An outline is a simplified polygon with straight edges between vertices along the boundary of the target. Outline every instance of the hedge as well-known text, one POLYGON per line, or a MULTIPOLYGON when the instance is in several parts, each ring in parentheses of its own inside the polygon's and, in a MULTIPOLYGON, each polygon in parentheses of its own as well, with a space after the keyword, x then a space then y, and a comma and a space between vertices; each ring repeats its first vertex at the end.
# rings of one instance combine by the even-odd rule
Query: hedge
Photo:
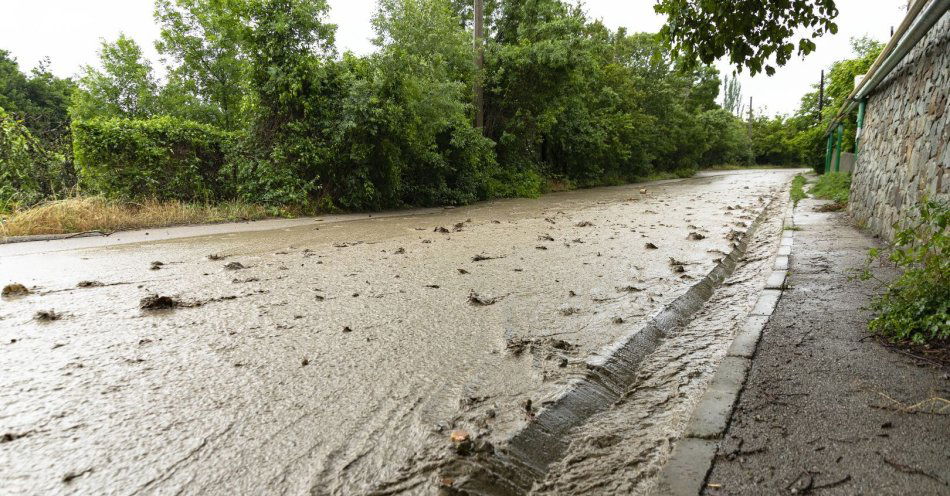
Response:
POLYGON ((208 125, 166 116, 141 120, 117 118, 74 121, 72 125, 74 154, 80 177, 80 185, 84 191, 114 197, 129 199, 143 198, 172 199, 187 201, 208 201, 230 197, 234 190, 233 182, 225 179, 229 153, 235 138, 233 134, 208 125))

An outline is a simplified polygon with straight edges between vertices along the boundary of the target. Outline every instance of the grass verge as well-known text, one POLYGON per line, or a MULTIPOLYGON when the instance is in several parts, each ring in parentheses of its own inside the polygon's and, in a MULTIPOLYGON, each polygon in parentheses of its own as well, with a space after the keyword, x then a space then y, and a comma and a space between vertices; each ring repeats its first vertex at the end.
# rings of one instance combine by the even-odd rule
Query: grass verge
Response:
POLYGON ((795 206, 797 206, 800 200, 805 198, 807 196, 804 190, 804 186, 806 183, 806 178, 802 174, 798 174, 793 178, 790 192, 790 196, 795 206))
POLYGON ((95 231, 110 232, 142 228, 189 224, 255 220, 267 218, 291 216, 288 210, 234 202, 225 202, 217 204, 193 204, 174 201, 163 201, 151 200, 135 203, 117 201, 96 196, 92 197, 79 197, 47 202, 28 209, 13 212, 0 218, 0 237, 60 234, 95 231))
POLYGON ((832 172, 821 175, 815 185, 810 188, 809 193, 816 198, 831 200, 840 205, 847 205, 849 198, 851 179, 850 174, 839 172, 832 172))

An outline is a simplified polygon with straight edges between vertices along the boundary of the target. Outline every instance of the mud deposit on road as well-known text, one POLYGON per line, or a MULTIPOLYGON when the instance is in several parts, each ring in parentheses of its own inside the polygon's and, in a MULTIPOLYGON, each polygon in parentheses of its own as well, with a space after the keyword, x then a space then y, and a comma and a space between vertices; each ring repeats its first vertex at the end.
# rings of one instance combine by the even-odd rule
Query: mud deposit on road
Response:
MULTIPOLYGON (((506 200, 459 208, 374 217, 328 218, 283 229, 82 248, 65 243, 8 245, 0 254, 0 284, 23 283, 31 294, 0 303, 0 487, 10 494, 73 492, 104 494, 151 493, 217 494, 264 493, 362 494, 377 491, 435 493, 440 462, 460 449, 485 450, 530 420, 551 394, 584 372, 584 361, 674 300, 711 269, 772 196, 780 193, 792 172, 770 171, 715 175, 687 180, 553 194, 537 200, 506 200), (141 301, 158 295, 176 304, 141 310, 141 301), (62 318, 38 323, 34 314, 53 309, 62 318)), ((721 355, 716 346, 730 334, 719 311, 715 318, 661 350, 626 404, 638 409, 631 429, 647 428, 658 415, 684 415, 691 394, 721 355)), ((668 440, 660 429, 635 449, 646 459, 661 459, 668 440)), ((569 481, 573 464, 566 464, 546 488, 569 481)))
POLYGON ((688 325, 670 337, 646 358, 638 371, 636 385, 628 390, 621 401, 571 434, 569 451, 551 470, 546 479, 534 488, 533 494, 651 494, 656 486, 656 476, 670 455, 672 445, 680 436, 690 415, 731 344, 735 334, 752 309, 772 267, 781 236, 782 220, 787 202, 783 196, 768 209, 765 220, 752 237, 743 257, 732 274, 688 325))

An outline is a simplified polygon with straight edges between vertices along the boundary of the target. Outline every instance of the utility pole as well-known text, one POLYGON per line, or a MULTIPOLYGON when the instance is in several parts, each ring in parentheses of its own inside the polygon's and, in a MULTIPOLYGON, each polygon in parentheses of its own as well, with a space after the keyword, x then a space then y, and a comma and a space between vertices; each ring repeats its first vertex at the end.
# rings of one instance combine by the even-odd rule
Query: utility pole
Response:
POLYGON ((483 0, 474 0, 474 46, 475 54, 476 76, 474 92, 475 106, 475 127, 484 132, 484 99, 483 84, 482 80, 483 76, 484 57, 483 50, 483 40, 484 36, 483 29, 484 13, 483 0))
POLYGON ((818 114, 817 119, 819 124, 821 122, 823 110, 823 102, 824 98, 823 94, 824 90, 824 70, 822 70, 821 75, 819 91, 818 110, 818 114))
POLYGON ((752 134, 753 109, 753 100, 751 95, 750 97, 749 107, 748 128, 748 133, 751 140, 752 134))

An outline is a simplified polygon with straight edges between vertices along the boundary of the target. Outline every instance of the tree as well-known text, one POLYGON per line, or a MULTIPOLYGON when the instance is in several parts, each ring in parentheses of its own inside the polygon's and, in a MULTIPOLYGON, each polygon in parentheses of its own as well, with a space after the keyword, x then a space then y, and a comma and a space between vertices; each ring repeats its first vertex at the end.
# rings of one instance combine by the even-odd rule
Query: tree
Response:
POLYGON ((722 108, 730 112, 734 115, 738 116, 740 112, 740 108, 742 101, 741 85, 737 76, 730 77, 726 75, 723 82, 723 87, 724 87, 722 108))
POLYGON ((156 112, 159 86, 150 63, 143 55, 142 50, 133 39, 121 34, 115 42, 110 43, 103 40, 99 54, 102 70, 87 65, 83 70, 79 83, 81 90, 75 92, 70 111, 74 119, 85 119, 95 117, 117 117, 140 118, 149 117, 156 112))
POLYGON ((832 21, 839 15, 834 0, 776 0, 772 1, 752 0, 656 0, 655 11, 667 15, 667 22, 660 33, 672 46, 674 56, 689 64, 700 62, 709 64, 726 55, 740 73, 744 67, 753 75, 763 71, 770 75, 774 74, 775 68, 771 63, 781 67, 796 53, 802 57, 815 50, 815 39, 827 33, 837 33, 837 25, 832 21), (796 45, 792 40, 794 36, 801 36, 796 45))
POLYGON ((69 132, 68 103, 75 85, 70 79, 57 77, 48 71, 49 59, 44 59, 27 75, 21 72, 17 61, 6 51, 0 49, 0 106, 26 126, 29 131, 43 143, 48 144, 58 140, 69 132))
POLYGON ((242 50, 248 58, 248 89, 252 99, 249 159, 241 167, 242 195, 263 203, 306 204, 313 197, 319 195, 319 172, 333 159, 327 146, 329 127, 327 119, 339 102, 332 86, 339 83, 335 79, 335 66, 328 57, 335 53, 333 44, 336 26, 326 22, 329 7, 325 0, 244 0, 236 3, 240 14, 242 50))
POLYGON ((240 17, 240 5, 237 1, 217 0, 156 0, 154 16, 157 22, 162 26, 160 38, 156 43, 157 50, 162 54, 172 58, 176 64, 171 70, 169 84, 176 87, 172 95, 191 94, 197 102, 205 103, 211 106, 209 122, 230 130, 237 128, 241 120, 241 100, 247 86, 248 61, 241 52, 241 36, 243 27, 240 17))

